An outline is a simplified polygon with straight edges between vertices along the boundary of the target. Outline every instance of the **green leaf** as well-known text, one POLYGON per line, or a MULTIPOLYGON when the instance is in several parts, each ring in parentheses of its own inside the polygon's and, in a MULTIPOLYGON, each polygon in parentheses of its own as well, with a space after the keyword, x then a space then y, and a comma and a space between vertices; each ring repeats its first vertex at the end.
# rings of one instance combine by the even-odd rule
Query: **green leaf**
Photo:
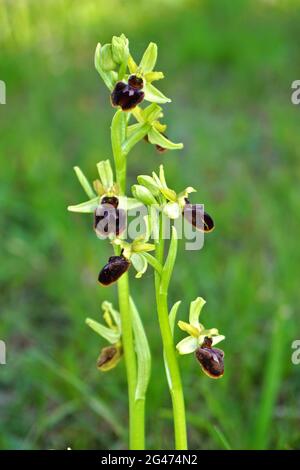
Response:
POLYGON ((104 161, 101 161, 97 163, 97 167, 101 182, 103 186, 106 190, 108 190, 112 187, 114 183, 113 178, 113 173, 109 159, 104 161))
POLYGON ((145 399, 146 393, 148 387, 151 371, 151 354, 149 346, 145 332, 140 317, 139 313, 134 302, 130 296, 130 306, 132 317, 132 323, 135 343, 135 347, 137 356, 137 383, 135 393, 135 400, 145 399))
POLYGON ((120 338, 120 333, 104 326, 98 322, 90 318, 86 318, 85 323, 93 330, 102 337, 109 342, 109 343, 114 344, 118 342, 120 338))
POLYGON ((184 148, 182 143, 174 143, 171 141, 156 129, 152 127, 148 134, 148 138, 150 143, 153 144, 158 145, 162 147, 171 150, 175 150, 184 148))
POLYGON ((159 103, 164 103, 171 102, 171 99, 167 98, 166 96, 150 83, 145 83, 143 91, 144 91, 145 95, 145 100, 150 102, 159 103))
POLYGON ((91 186, 89 182, 84 174, 81 169, 77 166, 76 167, 75 165, 74 170, 79 181, 82 187, 86 193, 89 198, 92 199, 96 197, 96 195, 91 186))
POLYGON ((141 278, 144 273, 146 272, 148 265, 146 258, 141 254, 139 253, 133 253, 131 256, 130 261, 132 262, 133 266, 137 272, 136 276, 134 277, 138 278, 141 278))
POLYGON ((150 42, 147 48, 144 53, 141 61, 139 65, 139 67, 142 71, 143 74, 145 74, 152 71, 156 63, 157 57, 157 47, 156 43, 150 42))
POLYGON ((99 196, 88 201, 75 205, 68 206, 68 211, 82 213, 93 213, 99 204, 99 196))
MULTIPOLYGON (((83 380, 78 379, 78 377, 70 372, 70 369, 61 367, 60 363, 54 361, 36 350, 29 357, 33 364, 37 365, 38 361, 45 369, 45 367, 65 383, 72 387, 76 392, 76 396, 83 400, 87 406, 91 409, 93 413, 109 423, 111 427, 121 439, 125 439, 126 432, 120 423, 119 417, 117 417, 112 409, 100 398, 96 395, 94 395, 92 389, 89 388, 83 380)), ((42 368, 41 373, 46 372, 42 368)))

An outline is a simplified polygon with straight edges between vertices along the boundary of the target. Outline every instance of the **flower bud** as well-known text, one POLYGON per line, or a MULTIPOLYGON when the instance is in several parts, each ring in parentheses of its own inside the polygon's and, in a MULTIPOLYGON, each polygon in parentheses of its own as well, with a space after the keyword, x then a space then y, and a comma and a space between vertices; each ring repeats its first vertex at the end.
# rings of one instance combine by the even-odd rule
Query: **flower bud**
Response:
POLYGON ((154 179, 150 176, 146 175, 139 175, 137 178, 139 184, 145 187, 155 196, 159 195, 160 194, 160 190, 157 184, 154 179))
POLYGON ((148 205, 154 205, 158 203, 153 195, 148 188, 142 185, 133 185, 131 189, 134 198, 142 202, 143 204, 148 205))
POLYGON ((118 344, 114 344, 116 345, 105 347, 103 348, 97 360, 97 365, 98 369, 104 372, 110 370, 116 366, 120 360, 122 356, 122 347, 118 344))
POLYGON ((121 255, 122 256, 113 256, 109 258, 108 262, 102 269, 99 274, 98 278, 98 282, 103 286, 107 286, 117 281, 129 268, 131 263, 125 257, 121 255))
POLYGON ((196 349, 195 353, 196 357, 199 362, 204 373, 211 378, 217 379, 222 377, 224 373, 224 352, 219 349, 211 347, 212 343, 212 339, 206 337, 202 346, 196 349))
POLYGON ((128 40, 123 33, 120 37, 114 36, 113 35, 112 42, 112 53, 113 59, 117 64, 121 64, 125 61, 127 61, 128 56, 129 52, 128 45, 128 40))
POLYGON ((112 71, 116 68, 117 64, 114 60, 112 51, 112 47, 111 44, 106 44, 100 48, 100 67, 106 72, 112 71))

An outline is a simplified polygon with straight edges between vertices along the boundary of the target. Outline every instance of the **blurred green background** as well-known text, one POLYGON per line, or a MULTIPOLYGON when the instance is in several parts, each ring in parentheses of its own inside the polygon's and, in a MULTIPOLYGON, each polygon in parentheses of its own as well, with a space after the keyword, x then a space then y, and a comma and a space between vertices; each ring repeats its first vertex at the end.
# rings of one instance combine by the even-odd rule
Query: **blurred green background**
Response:
MULTIPOLYGON (((0 78, 7 84, 7 104, 0 106, 0 151, 1 301, 0 338, 7 344, 7 365, 0 366, 0 449, 126 448, 127 402, 124 362, 108 374, 100 374, 94 365, 103 342, 84 325, 85 316, 98 317, 103 299, 116 300, 116 288, 102 289, 96 284, 97 273, 111 252, 109 245, 96 239, 91 228, 92 216, 67 213, 66 206, 85 199, 71 167, 78 163, 91 180, 96 176, 95 162, 111 156, 109 127, 113 112, 109 105, 108 92, 94 68, 93 55, 97 41, 104 43, 123 31, 130 40, 131 50, 137 61, 150 40, 159 43, 158 70, 163 70, 167 78, 158 85, 174 102, 164 107, 169 138, 186 143, 184 150, 158 155, 152 146, 140 143, 130 155, 129 184, 135 182, 136 174, 152 172, 163 161, 172 187, 179 189, 192 184, 199 191, 192 201, 204 202, 217 225, 200 252, 185 252, 182 244, 172 284, 170 303, 183 298, 178 318, 187 319, 188 302, 201 294, 207 301, 203 321, 208 326, 216 326, 227 336, 222 346, 226 355, 226 374, 220 382, 205 378, 192 355, 180 358, 188 412, 190 447, 196 449, 300 448, 300 367, 291 363, 291 342, 300 338, 299 307, 299 244, 300 176, 299 107, 291 105, 291 82, 299 78, 299 38, 300 10, 298 1, 214 1, 154 0, 150 1, 58 0, 0 0, 0 78)), ((135 280, 131 271, 133 293, 145 323, 153 355, 153 370, 147 406, 148 448, 170 448, 173 442, 170 400, 164 374, 153 292, 153 275, 150 269, 142 280, 135 280)), ((178 330, 176 339, 183 337, 178 330)))

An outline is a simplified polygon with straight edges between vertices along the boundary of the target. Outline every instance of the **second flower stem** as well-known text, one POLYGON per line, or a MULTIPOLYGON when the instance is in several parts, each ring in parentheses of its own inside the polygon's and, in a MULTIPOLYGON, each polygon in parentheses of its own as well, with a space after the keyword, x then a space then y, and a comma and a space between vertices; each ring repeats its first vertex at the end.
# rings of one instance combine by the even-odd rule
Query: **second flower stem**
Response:
MULTIPOLYGON (((162 275, 155 271, 155 285, 157 308, 158 317, 163 345, 167 377, 172 401, 175 438, 175 448, 178 450, 187 450, 187 442, 186 423, 184 398, 179 368, 176 355, 171 327, 169 322, 168 301, 168 289, 164 288, 165 283, 162 282, 162 275)), ((156 244, 156 258, 163 266, 164 256, 163 216, 160 220, 159 240, 156 244)))

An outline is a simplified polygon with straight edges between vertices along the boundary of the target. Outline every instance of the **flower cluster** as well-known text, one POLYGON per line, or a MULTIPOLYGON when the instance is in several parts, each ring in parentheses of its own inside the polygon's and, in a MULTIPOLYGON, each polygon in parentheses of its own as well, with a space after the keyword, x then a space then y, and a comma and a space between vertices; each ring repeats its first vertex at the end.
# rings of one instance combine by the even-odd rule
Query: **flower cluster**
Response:
POLYGON ((110 344, 101 349, 96 365, 100 371, 109 371, 116 366, 124 354, 128 382, 130 419, 130 435, 137 448, 143 448, 144 420, 144 406, 151 368, 151 357, 148 342, 138 310, 131 296, 127 272, 132 266, 136 271, 136 278, 141 278, 150 264, 155 271, 155 297, 164 351, 165 369, 172 398, 177 449, 187 449, 182 386, 177 361, 177 354, 194 354, 204 373, 214 379, 222 377, 224 370, 224 352, 214 346, 225 338, 216 328, 206 329, 199 321, 201 310, 205 302, 200 296, 190 303, 189 322, 179 321, 177 326, 189 335, 175 345, 173 340, 175 320, 180 301, 174 304, 169 314, 168 301, 168 290, 176 259, 178 244, 178 235, 175 220, 182 217, 198 231, 209 234, 215 227, 213 219, 204 209, 203 205, 190 203, 190 198, 195 189, 189 185, 178 193, 167 184, 163 165, 150 175, 138 175, 136 184, 131 187, 132 197, 126 197, 126 182, 128 154, 138 142, 143 141, 153 145, 159 153, 183 148, 183 144, 172 142, 167 135, 167 126, 162 122, 163 112, 161 105, 171 101, 153 83, 164 78, 164 73, 155 70, 157 58, 157 45, 151 42, 146 49, 139 63, 135 62, 130 52, 128 39, 123 34, 113 37, 110 43, 97 46, 95 54, 95 66, 109 91, 109 97, 112 107, 117 108, 111 123, 111 134, 112 152, 115 165, 115 175, 109 160, 102 160, 97 164, 98 176, 91 184, 78 165, 73 169, 87 197, 85 201, 67 208, 72 212, 93 214, 93 230, 98 239, 108 239, 113 247, 114 253, 99 271, 98 280, 100 285, 106 287, 118 281, 119 311, 115 310, 112 304, 106 301, 102 303, 103 317, 106 325, 90 318, 86 319, 86 324, 110 344), (133 209, 139 209, 143 206, 143 231, 131 235, 128 230, 128 212, 133 209), (171 238, 166 255, 164 239, 164 216, 172 225, 171 238), (140 413, 139 419, 133 419, 133 413, 140 413))

